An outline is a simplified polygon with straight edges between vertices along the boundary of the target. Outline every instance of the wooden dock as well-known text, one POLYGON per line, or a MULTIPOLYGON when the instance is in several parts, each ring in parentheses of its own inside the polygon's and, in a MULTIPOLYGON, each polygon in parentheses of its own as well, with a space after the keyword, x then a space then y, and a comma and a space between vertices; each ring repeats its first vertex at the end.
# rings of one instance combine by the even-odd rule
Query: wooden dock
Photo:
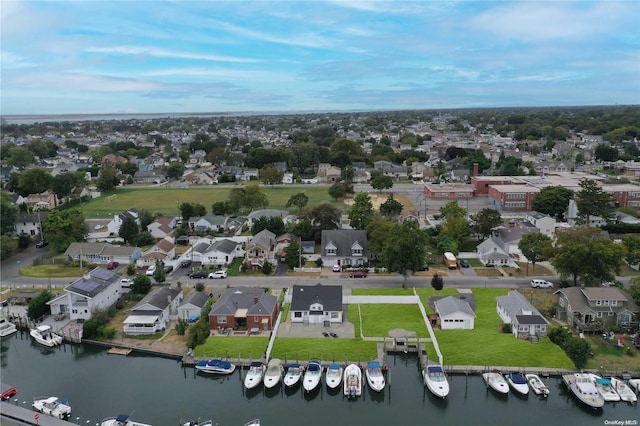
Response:
POLYGON ((133 349, 127 348, 111 347, 108 351, 109 354, 123 355, 125 356, 131 353, 133 349))

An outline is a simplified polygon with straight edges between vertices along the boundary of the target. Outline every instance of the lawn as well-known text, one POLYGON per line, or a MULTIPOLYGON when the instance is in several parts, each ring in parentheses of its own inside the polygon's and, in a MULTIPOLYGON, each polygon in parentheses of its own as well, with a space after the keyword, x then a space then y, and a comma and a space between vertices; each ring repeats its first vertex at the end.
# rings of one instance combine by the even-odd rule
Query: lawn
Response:
MULTIPOLYGON (((348 318, 353 322, 354 318, 358 318, 358 307, 360 308, 362 319, 362 332, 365 337, 389 337, 389 330, 399 328, 410 331, 416 332, 416 336, 422 338, 429 337, 428 330, 424 322, 423 318, 417 305, 395 304, 363 304, 359 305, 348 305, 348 318)), ((356 334, 359 334, 359 328, 356 328, 356 334)))
POLYGON ((477 276, 482 277, 498 277, 502 276, 502 274, 497 268, 491 267, 480 267, 478 268, 474 268, 474 272, 475 271, 477 276))
MULTIPOLYGON (((176 216, 180 215, 179 204, 186 202, 203 204, 208 212, 214 202, 226 201, 233 186, 217 186, 202 188, 167 188, 139 189, 132 188, 120 189, 113 193, 94 199, 83 205, 83 212, 86 219, 112 218, 114 215, 132 208, 143 210, 152 208, 152 212, 176 216)), ((260 187, 266 195, 269 202, 268 208, 290 210, 290 208, 285 207, 287 202, 292 195, 302 192, 306 194, 309 198, 308 206, 316 206, 325 201, 331 202, 334 207, 341 208, 345 207, 344 203, 332 200, 328 194, 328 186, 311 186, 307 187, 260 187)))
POLYGON ((272 357, 283 359, 289 362, 295 360, 302 361, 306 361, 313 358, 325 361, 332 360, 340 361, 345 360, 354 361, 361 360, 366 361, 377 358, 377 343, 359 339, 305 338, 278 338, 275 342, 272 352, 272 357))
POLYGON ((225 358, 258 359, 262 358, 267 348, 269 337, 244 337, 222 336, 213 336, 208 338, 205 344, 197 346, 194 351, 194 356, 199 357, 210 358, 221 357, 225 358))
MULTIPOLYGON (((19 275, 36 278, 55 278, 78 277, 82 276, 81 269, 79 266, 75 267, 64 264, 49 264, 45 265, 30 265, 19 269, 19 275)), ((87 272, 95 268, 97 265, 84 263, 83 266, 82 271, 87 272)))

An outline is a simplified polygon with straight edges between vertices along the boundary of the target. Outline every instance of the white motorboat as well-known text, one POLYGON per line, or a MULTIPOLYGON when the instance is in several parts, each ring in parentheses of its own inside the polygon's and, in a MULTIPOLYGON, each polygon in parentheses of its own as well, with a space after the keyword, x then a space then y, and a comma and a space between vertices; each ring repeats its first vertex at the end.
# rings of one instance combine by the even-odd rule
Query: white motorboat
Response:
POLYGON ((602 396, 605 402, 616 402, 622 400, 618 394, 613 387, 611 381, 594 374, 589 374, 589 377, 592 379, 597 390, 602 396))
POLYGON ((204 421, 191 421, 183 423, 183 426, 213 426, 213 424, 212 420, 206 420, 204 421))
POLYGON ((424 383, 432 394, 443 399, 449 394, 449 385, 443 369, 440 365, 432 365, 428 365, 422 370, 424 383))
POLYGON ((528 395, 529 391, 529 387, 526 380, 525 376, 520 373, 516 372, 512 372, 505 375, 507 381, 510 387, 516 392, 521 395, 528 395))
POLYGON ((67 400, 61 401, 56 397, 35 397, 32 406, 34 410, 47 415, 55 417, 59 419, 66 419, 70 417, 71 413, 71 408, 67 400))
POLYGON ((304 373, 304 368, 301 364, 293 363, 295 364, 290 364, 283 380, 284 384, 288 387, 292 387, 298 384, 304 373))
POLYGON ((365 370, 365 374, 369 387, 376 392, 380 392, 384 389, 385 385, 385 378, 383 374, 382 369, 378 361, 369 361, 365 370))
POLYGON ((254 419, 246 423, 245 424, 244 426, 261 426, 260 419, 254 419))
POLYGON ((63 341, 62 337, 52 331, 51 326, 47 325, 40 325, 35 328, 30 330, 30 334, 36 342, 41 344, 45 346, 52 347, 58 345, 60 345, 63 341))
POLYGON ((623 381, 615 377, 611 377, 610 380, 613 387, 620 397, 621 401, 633 402, 637 402, 637 396, 633 389, 623 381))
POLYGON ((280 383, 284 371, 281 360, 277 359, 271 359, 268 364, 265 372, 263 380, 265 388, 272 388, 276 386, 280 383))
POLYGON ((130 420, 129 415, 120 415, 116 417, 110 417, 102 420, 100 426, 151 426, 151 425, 130 420))
POLYGON ((319 361, 313 360, 309 362, 309 363, 304 374, 303 379, 303 387, 306 392, 310 392, 315 389, 319 385, 321 381, 322 371, 322 367, 319 361))
POLYGON ((354 398, 360 396, 362 392, 362 372, 359 366, 355 364, 349 364, 344 370, 344 395, 350 398, 354 398))
POLYGON ((9 321, 8 319, 4 318, 0 318, 0 337, 4 337, 12 334, 18 331, 16 325, 9 321))
POLYGON ((632 389, 635 390, 636 393, 640 392, 640 379, 629 379, 628 382, 632 389))
POLYGON ((548 396, 550 392, 548 387, 546 385, 540 378, 538 375, 531 373, 529 374, 525 374, 525 378, 526 378, 529 385, 533 392, 544 397, 548 396))
POLYGON ((234 372, 236 367, 235 364, 219 359, 212 359, 207 361, 200 361, 195 364, 195 369, 201 372, 209 374, 230 374, 234 372))
POLYGON ((487 386, 497 392, 501 394, 508 394, 509 390, 509 387, 506 381, 500 372, 496 371, 492 371, 490 372, 482 373, 482 376, 487 386))
POLYGON ((325 378, 326 382, 328 388, 332 389, 336 389, 340 385, 342 381, 343 370, 342 366, 336 363, 328 364, 325 374, 325 378))
POLYGON ((245 377, 244 381, 244 385, 246 389, 250 389, 254 388, 259 385, 262 381, 265 370, 265 367, 263 363, 259 361, 255 361, 250 364, 249 369, 245 377))
POLYGON ((590 376, 589 374, 583 373, 575 373, 571 374, 562 375, 562 379, 569 389, 581 402, 590 407, 595 409, 602 408, 605 402, 603 397, 598 391, 595 386, 594 380, 590 376))

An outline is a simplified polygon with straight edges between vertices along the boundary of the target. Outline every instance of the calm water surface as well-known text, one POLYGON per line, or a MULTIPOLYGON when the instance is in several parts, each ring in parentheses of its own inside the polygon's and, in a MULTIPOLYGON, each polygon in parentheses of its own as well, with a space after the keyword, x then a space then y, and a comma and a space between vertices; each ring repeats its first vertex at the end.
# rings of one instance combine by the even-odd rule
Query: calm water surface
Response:
POLYGON ((262 387, 248 392, 244 390, 239 371, 230 376, 218 378, 196 374, 194 368, 184 368, 177 361, 154 357, 108 355, 104 349, 90 346, 67 344, 50 350, 34 343, 25 331, 2 339, 0 357, 1 380, 16 387, 18 403, 29 407, 34 396, 51 395, 69 399, 73 412, 73 420, 83 425, 94 425, 105 417, 134 412, 132 419, 158 426, 174 426, 191 419, 212 419, 221 426, 240 426, 254 418, 260 418, 263 426, 388 425, 594 425, 635 424, 640 415, 638 407, 625 403, 607 404, 600 413, 578 405, 559 379, 547 379, 552 392, 548 399, 541 399, 533 395, 523 399, 513 394, 503 398, 487 390, 480 376, 450 376, 451 393, 445 401, 434 398, 423 386, 415 355, 399 355, 389 357, 390 368, 389 385, 381 394, 374 394, 367 388, 359 401, 348 401, 340 394, 331 394, 325 388, 306 396, 299 388, 291 391, 280 388, 267 393, 262 387))

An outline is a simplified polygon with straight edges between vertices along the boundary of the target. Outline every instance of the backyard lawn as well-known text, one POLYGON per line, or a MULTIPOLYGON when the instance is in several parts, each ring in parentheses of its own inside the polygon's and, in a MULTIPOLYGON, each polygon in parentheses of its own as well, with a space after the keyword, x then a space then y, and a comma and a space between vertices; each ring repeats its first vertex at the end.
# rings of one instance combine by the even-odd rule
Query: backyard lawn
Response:
MULTIPOLYGON (((348 305, 348 316, 351 321, 359 315, 358 308, 360 309, 362 318, 362 332, 365 337, 389 337, 390 330, 399 328, 410 331, 416 332, 416 337, 424 338, 429 337, 428 331, 419 309, 417 305, 393 304, 361 304, 361 305, 348 305)), ((359 334, 359 329, 356 329, 356 334, 359 334)))
POLYGON ((268 344, 268 337, 244 337, 222 336, 213 336, 208 338, 205 344, 198 346, 193 350, 196 357, 211 358, 224 358, 259 359, 263 357, 268 344))
POLYGON ((366 361, 377 358, 377 342, 363 341, 361 339, 307 338, 280 338, 275 341, 271 356, 291 362, 295 360, 305 362, 311 359, 319 359, 323 361, 334 360, 338 362, 343 361, 366 361))

